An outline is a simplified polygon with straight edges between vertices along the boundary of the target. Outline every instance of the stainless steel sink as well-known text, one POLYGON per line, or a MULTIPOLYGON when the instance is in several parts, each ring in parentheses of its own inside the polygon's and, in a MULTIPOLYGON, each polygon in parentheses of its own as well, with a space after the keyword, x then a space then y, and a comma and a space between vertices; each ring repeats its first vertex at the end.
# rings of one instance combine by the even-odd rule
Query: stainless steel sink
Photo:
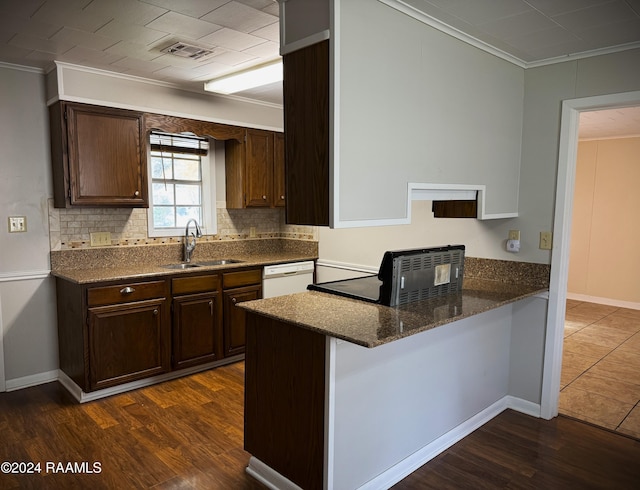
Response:
POLYGON ((164 268, 171 269, 176 269, 183 270, 193 268, 200 267, 200 264, 190 263, 178 263, 174 264, 169 264, 161 266, 164 268))
POLYGON ((198 262, 198 265, 205 266, 211 266, 222 265, 239 263, 243 262, 241 260, 231 259, 220 259, 216 260, 204 261, 198 262))

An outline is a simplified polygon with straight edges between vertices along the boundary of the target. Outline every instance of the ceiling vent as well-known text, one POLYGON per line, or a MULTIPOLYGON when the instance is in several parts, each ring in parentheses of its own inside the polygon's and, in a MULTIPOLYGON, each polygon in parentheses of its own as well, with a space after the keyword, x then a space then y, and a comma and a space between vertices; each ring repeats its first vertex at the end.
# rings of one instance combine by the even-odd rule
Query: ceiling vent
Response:
POLYGON ((177 42, 161 50, 162 52, 185 58, 196 60, 200 60, 214 54, 214 49, 210 49, 182 42, 177 42))

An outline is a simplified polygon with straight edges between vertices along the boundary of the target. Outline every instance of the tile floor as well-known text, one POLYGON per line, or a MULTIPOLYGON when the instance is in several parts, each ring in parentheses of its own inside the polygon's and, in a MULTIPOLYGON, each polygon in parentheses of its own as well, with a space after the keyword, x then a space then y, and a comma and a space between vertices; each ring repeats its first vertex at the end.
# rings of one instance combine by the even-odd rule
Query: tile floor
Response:
POLYGON ((636 310, 571 300, 567 300, 559 412, 606 428, 640 438, 640 310, 636 310))

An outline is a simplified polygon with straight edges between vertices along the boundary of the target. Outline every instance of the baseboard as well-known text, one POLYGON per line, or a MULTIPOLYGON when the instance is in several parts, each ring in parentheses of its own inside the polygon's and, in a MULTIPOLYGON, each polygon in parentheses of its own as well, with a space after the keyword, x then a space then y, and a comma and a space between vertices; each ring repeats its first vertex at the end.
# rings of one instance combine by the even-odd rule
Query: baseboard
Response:
POLYGON ((133 390, 149 386, 174 379, 236 362, 244 359, 244 353, 239 355, 227 358, 221 360, 184 369, 177 371, 173 371, 160 375, 142 379, 119 385, 90 392, 85 392, 70 378, 60 370, 58 380, 79 403, 84 403, 133 390))
POLYGON ((640 303, 636 302, 632 302, 613 299, 610 298, 598 297, 582 294, 567 292, 567 299, 586 302, 599 304, 629 309, 640 310, 640 303))
MULTIPOLYGON (((510 409, 540 418, 540 405, 518 398, 510 396, 505 396, 490 406, 385 471, 359 488, 358 490, 375 490, 383 488, 389 488, 403 479, 444 451, 507 409, 510 409)), ((246 472, 272 490, 299 490, 299 487, 285 477, 256 458, 251 457, 246 472)))
POLYGON ((58 380, 58 370, 53 370, 51 371, 45 372, 14 379, 6 380, 5 387, 7 392, 14 391, 58 380))
POLYGON ((246 469, 246 472, 264 485, 272 490, 303 490, 299 486, 289 480, 258 459, 252 456, 246 469))

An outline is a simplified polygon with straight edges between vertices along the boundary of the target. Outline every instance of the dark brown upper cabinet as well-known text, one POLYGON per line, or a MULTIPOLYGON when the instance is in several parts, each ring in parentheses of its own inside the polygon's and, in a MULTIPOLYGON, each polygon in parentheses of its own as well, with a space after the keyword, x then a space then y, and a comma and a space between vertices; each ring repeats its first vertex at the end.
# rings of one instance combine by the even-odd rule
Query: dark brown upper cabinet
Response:
POLYGON ((281 135, 270 131, 251 129, 246 129, 246 141, 227 140, 225 145, 226 200, 228 209, 237 209, 255 207, 274 207, 283 205, 285 196, 284 185, 281 181, 284 177, 284 167, 281 135))
POLYGON ((51 152, 52 156, 55 207, 89 206, 112 207, 148 207, 147 170, 147 156, 143 113, 135 111, 61 101, 50 107, 51 152))
POLYGON ((284 55, 283 60, 283 80, 286 177, 286 221, 291 224, 310 225, 329 225, 329 41, 324 41, 284 55))

